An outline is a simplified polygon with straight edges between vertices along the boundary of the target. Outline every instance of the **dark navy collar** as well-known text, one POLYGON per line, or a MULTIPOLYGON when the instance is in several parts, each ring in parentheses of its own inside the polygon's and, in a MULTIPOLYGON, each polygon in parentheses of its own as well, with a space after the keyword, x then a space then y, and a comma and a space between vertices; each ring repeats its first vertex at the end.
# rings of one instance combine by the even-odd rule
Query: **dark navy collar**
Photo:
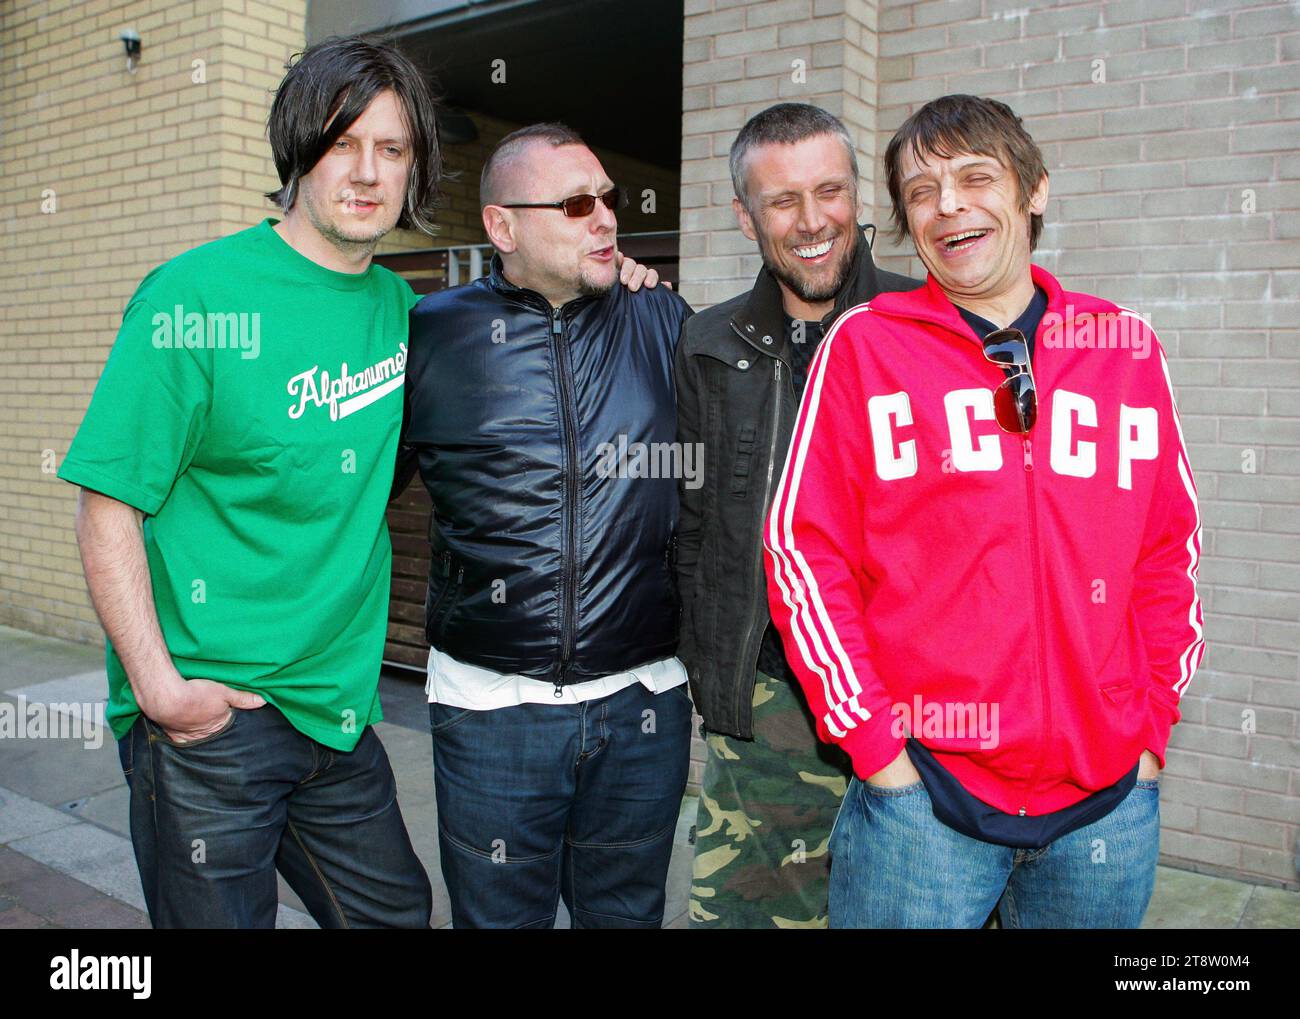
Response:
MULTIPOLYGON (((1035 286, 1034 295, 1026 309, 1008 327, 1019 329, 1027 338, 1031 347, 1039 324, 1047 308, 1047 296, 1044 290, 1035 286)), ((980 339, 1000 328, 995 324, 960 306, 955 306, 958 312, 980 339)))

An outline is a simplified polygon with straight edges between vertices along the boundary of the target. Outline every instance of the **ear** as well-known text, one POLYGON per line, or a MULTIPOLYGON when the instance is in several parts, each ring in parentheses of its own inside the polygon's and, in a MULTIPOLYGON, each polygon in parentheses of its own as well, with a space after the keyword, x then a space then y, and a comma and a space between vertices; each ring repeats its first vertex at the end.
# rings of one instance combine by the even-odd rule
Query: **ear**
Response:
POLYGON ((757 241, 757 237, 752 220, 749 213, 738 197, 733 197, 732 202, 733 211, 736 216, 738 224, 744 236, 752 241, 757 241))
POLYGON ((501 206, 487 205, 482 208, 482 219, 484 230, 491 244, 502 254, 512 254, 517 248, 513 235, 513 220, 508 211, 501 206))
POLYGON ((1045 171, 1030 199, 1028 206, 1030 212, 1039 215, 1043 214, 1047 206, 1049 187, 1048 175, 1045 171))

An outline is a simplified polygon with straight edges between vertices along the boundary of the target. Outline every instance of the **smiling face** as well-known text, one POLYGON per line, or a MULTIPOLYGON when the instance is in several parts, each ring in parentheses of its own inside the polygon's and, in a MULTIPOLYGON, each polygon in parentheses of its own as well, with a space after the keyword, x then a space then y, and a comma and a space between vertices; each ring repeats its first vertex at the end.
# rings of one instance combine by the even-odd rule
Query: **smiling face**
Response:
POLYGON ((1032 286, 1030 282, 1030 213, 1042 215, 1047 203, 1048 186, 1045 174, 1026 204, 1022 207, 1015 173, 993 156, 965 153, 944 157, 931 153, 921 158, 907 146, 900 154, 901 193, 909 232, 921 261, 950 299, 959 304, 995 302, 1032 286))
MULTIPOLYGON (((617 221, 614 212, 598 200, 590 215, 570 218, 559 208, 512 209, 493 204, 483 207, 484 226, 501 256, 506 277, 517 286, 536 291, 557 306, 582 295, 598 296, 608 292, 619 278, 615 260, 617 221)), ((558 202, 578 194, 601 195, 614 187, 595 155, 585 145, 573 144, 554 146, 543 140, 533 140, 503 168, 498 197, 503 204, 558 202)))
POLYGON ((293 213, 301 209, 318 234, 335 247, 343 251, 372 250, 380 238, 393 229, 401 213, 406 194, 411 162, 409 137, 397 98, 391 91, 382 91, 301 180, 293 213))
POLYGON ((732 201, 743 234, 758 243, 766 267, 781 284, 787 314, 809 320, 819 319, 831 310, 835 296, 847 280, 858 236, 856 184, 844 140, 834 134, 819 134, 793 144, 776 143, 757 146, 746 158, 744 167, 748 207, 737 198, 732 201))

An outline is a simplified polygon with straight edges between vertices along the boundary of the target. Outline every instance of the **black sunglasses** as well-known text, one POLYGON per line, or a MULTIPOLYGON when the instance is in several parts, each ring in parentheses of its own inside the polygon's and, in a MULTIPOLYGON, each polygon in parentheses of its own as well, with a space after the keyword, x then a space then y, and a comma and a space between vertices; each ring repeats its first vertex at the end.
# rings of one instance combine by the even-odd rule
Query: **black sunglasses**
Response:
POLYGON ((994 406, 997 423, 1005 432, 1026 435, 1036 423, 1037 407, 1036 391, 1026 338, 1019 329, 1007 328, 988 333, 982 340, 984 357, 1006 370, 1016 369, 994 392, 994 406))
POLYGON ((627 206, 627 195, 620 187, 615 187, 598 196, 585 194, 572 196, 562 201, 542 203, 523 203, 501 204, 502 208, 562 209, 566 217, 580 218, 590 215, 595 208, 595 204, 599 199, 610 211, 627 206))

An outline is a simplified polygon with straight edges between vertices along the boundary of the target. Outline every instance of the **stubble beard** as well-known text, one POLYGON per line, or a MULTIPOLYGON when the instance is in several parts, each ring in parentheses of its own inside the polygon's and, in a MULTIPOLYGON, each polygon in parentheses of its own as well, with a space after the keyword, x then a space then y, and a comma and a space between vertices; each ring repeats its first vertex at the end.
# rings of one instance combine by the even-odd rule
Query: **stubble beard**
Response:
POLYGON ((376 226, 374 232, 361 237, 352 236, 343 232, 338 225, 329 218, 314 200, 304 200, 304 205, 311 223, 318 233, 340 251, 351 257, 372 254, 378 243, 392 228, 376 226))
POLYGON ((820 284, 814 280, 800 277, 789 271, 772 257, 770 247, 766 239, 760 246, 763 262, 768 271, 803 301, 812 304, 833 300, 843 288, 848 278, 852 265, 856 238, 853 238, 851 247, 844 251, 832 277, 826 282, 820 284))
POLYGON ((594 275, 592 271, 579 267, 576 292, 581 296, 588 297, 601 297, 609 293, 618 282, 618 274, 616 270, 611 272, 609 279, 602 279, 594 275))
POLYGON ((585 273, 580 273, 577 290, 580 296, 589 297, 602 297, 609 293, 614 287, 616 280, 602 281, 593 279, 585 273))

